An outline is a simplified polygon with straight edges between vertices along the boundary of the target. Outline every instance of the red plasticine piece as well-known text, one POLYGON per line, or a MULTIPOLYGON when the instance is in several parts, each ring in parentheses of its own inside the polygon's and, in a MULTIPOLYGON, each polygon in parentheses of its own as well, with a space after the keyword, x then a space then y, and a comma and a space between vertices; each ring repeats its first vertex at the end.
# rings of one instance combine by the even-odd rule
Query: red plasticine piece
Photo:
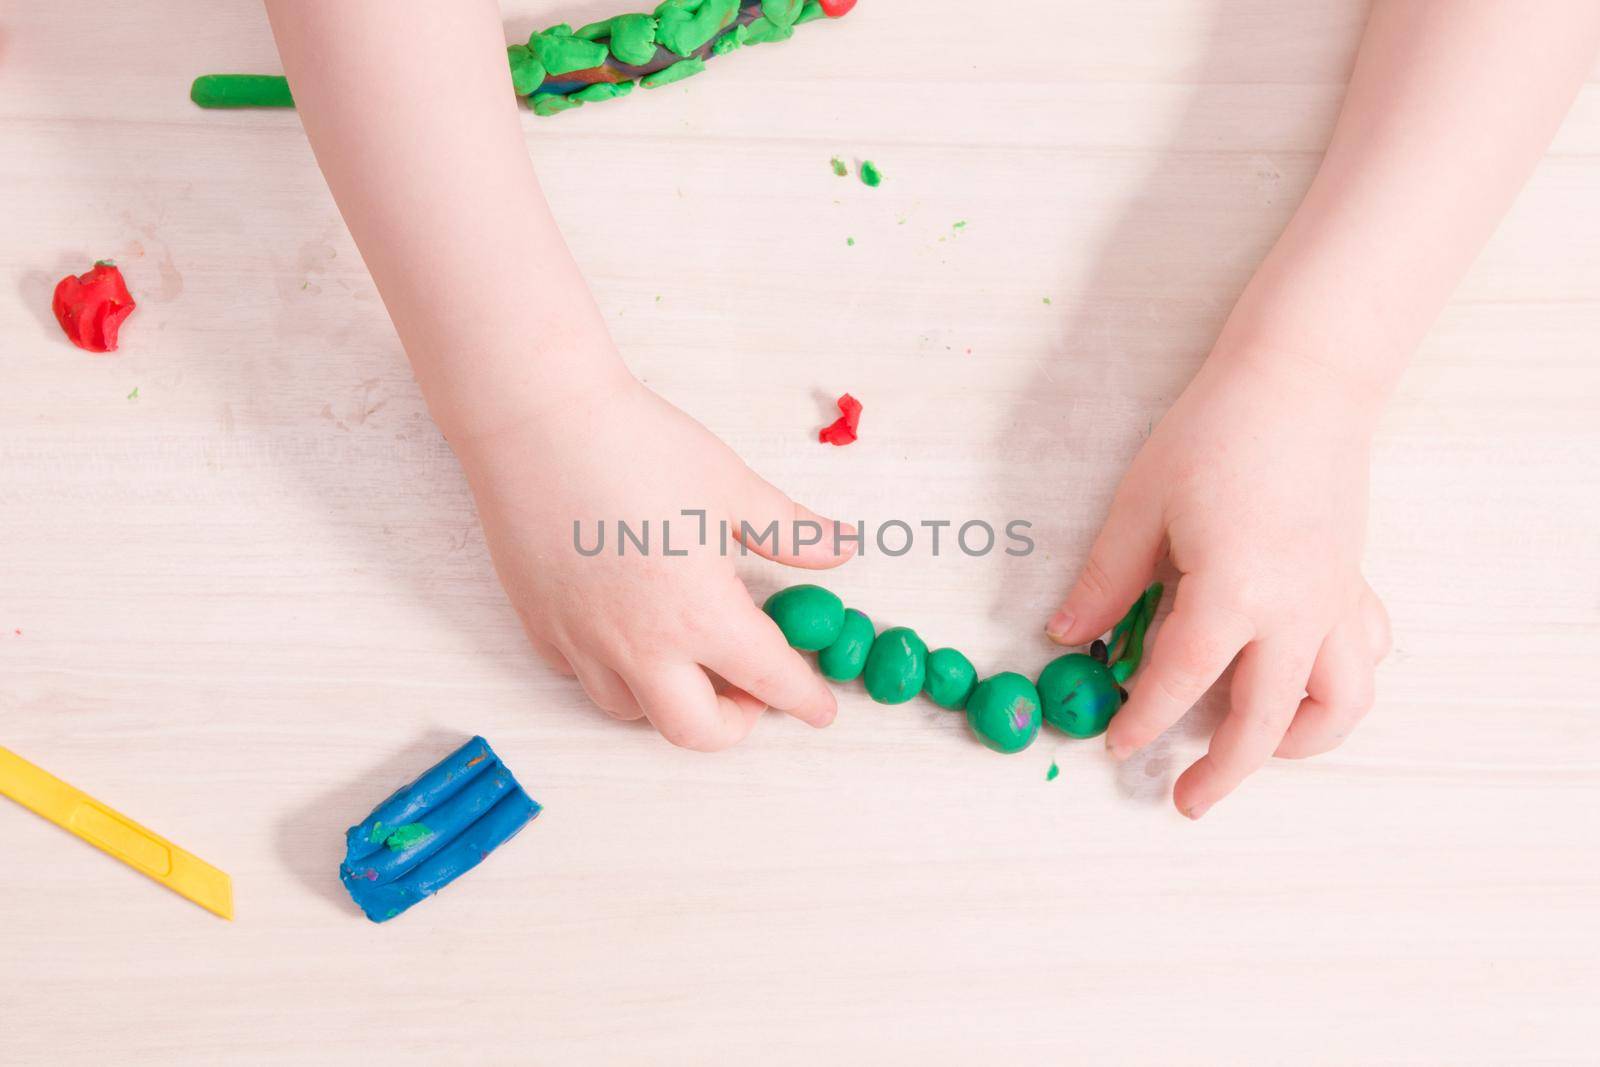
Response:
POLYGON ((52 305, 56 319, 67 336, 75 345, 90 352, 104 353, 116 350, 120 325, 135 310, 136 305, 118 268, 108 261, 98 261, 88 273, 63 278, 55 288, 52 305))
POLYGON ((835 18, 840 17, 849 12, 856 4, 857 0, 820 0, 820 5, 823 11, 827 16, 835 18))
POLYGON ((837 405, 842 414, 839 418, 819 432, 819 441, 837 446, 847 445, 857 440, 857 431, 862 410, 862 404, 846 392, 838 398, 837 405))

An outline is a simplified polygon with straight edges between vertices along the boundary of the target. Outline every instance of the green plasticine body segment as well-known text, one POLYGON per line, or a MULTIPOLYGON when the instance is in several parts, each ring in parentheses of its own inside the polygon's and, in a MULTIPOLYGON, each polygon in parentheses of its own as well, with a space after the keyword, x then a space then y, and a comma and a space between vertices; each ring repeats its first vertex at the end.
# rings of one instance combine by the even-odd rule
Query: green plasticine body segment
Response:
MULTIPOLYGON (((537 115, 548 116, 592 102, 624 96, 637 84, 649 90, 701 73, 707 60, 750 46, 786 40, 805 22, 841 17, 855 6, 853 0, 667 0, 650 14, 628 13, 573 29, 562 23, 532 34, 527 43, 508 46, 507 55, 515 91, 537 115)), ((291 108, 295 106, 287 81, 282 76, 254 74, 205 74, 192 81, 190 99, 206 109, 291 108)))
POLYGON ((1016 672, 1002 672, 979 680, 971 660, 953 647, 929 651, 921 636, 907 627, 892 627, 875 636, 870 617, 844 605, 834 593, 817 585, 796 585, 772 594, 763 606, 793 648, 817 652, 820 671, 831 681, 848 682, 860 677, 873 700, 890 705, 908 702, 920 691, 939 707, 965 712, 972 731, 984 745, 1000 753, 1020 752, 1033 742, 1044 724, 1075 738, 1090 738, 1103 732, 1128 695, 1123 685, 1140 664, 1145 637, 1163 593, 1162 583, 1151 584, 1113 629, 1108 642, 1096 641, 1089 653, 1066 653, 1047 664, 1035 682, 1016 672))

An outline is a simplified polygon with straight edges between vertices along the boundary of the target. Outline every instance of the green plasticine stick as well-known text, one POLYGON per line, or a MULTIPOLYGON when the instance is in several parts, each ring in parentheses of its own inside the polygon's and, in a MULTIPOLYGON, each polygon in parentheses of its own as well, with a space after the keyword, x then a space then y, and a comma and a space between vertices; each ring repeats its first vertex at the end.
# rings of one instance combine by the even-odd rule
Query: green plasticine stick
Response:
MULTIPOLYGON (((853 0, 834 0, 826 5, 814 0, 665 0, 650 14, 625 14, 591 23, 575 31, 563 23, 532 34, 526 44, 513 44, 506 50, 515 91, 538 115, 551 115, 593 101, 624 95, 632 83, 652 88, 684 79, 703 70, 705 61, 753 45, 787 39, 796 27, 812 21, 841 17, 853 7, 853 0), (595 86, 618 86, 592 91, 595 86), (571 104, 557 98, 575 98, 571 104)), ((255 74, 206 74, 195 79, 189 92, 193 102, 203 108, 287 108, 295 105, 286 80, 282 76, 255 74)))
POLYGON ((211 109, 264 108, 292 108, 294 104, 286 78, 274 75, 232 74, 213 74, 197 77, 191 85, 190 98, 199 107, 211 109))

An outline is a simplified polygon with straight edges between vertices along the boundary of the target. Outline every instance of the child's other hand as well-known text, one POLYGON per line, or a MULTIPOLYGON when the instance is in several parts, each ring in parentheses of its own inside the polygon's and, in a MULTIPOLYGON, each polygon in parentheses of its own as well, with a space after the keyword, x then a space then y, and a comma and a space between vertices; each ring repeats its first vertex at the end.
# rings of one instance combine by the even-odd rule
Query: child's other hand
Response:
POLYGON ((729 554, 720 552, 719 523, 727 519, 736 535, 741 519, 759 532, 777 519, 784 555, 752 542, 749 550, 795 567, 834 567, 850 555, 832 553, 832 527, 756 475, 712 433, 624 374, 612 384, 485 437, 454 441, 472 487, 499 576, 535 649, 556 669, 576 675, 593 702, 620 719, 646 718, 672 744, 703 751, 726 748, 745 738, 767 705, 819 728, 831 723, 838 709, 833 694, 753 601, 734 571, 734 537, 729 554), (617 519, 638 531, 642 520, 650 520, 649 554, 617 555, 617 519), (791 528, 794 519, 823 522, 824 542, 793 554, 791 528), (582 522, 582 544, 592 550, 600 522, 606 526, 605 551, 587 558, 574 547, 574 521, 582 522), (671 520, 672 557, 662 554, 662 520, 671 520), (706 545, 699 545, 700 524, 684 509, 705 509, 706 545), (718 692, 706 669, 729 683, 718 692))
POLYGON ((1390 637, 1386 612, 1359 572, 1366 513, 1369 441, 1377 401, 1355 395, 1312 359, 1259 350, 1215 352, 1145 444, 1116 492, 1108 519, 1067 602, 1046 629, 1065 645, 1085 643, 1108 629, 1147 584, 1164 548, 1181 575, 1173 611, 1159 631, 1127 703, 1108 727, 1107 747, 1119 760, 1151 742, 1186 713, 1238 655, 1230 712, 1212 736, 1208 753, 1182 773, 1174 788, 1175 805, 1196 819, 1272 756, 1303 757, 1327 751, 1341 742, 1373 703, 1375 665, 1388 653, 1390 637))

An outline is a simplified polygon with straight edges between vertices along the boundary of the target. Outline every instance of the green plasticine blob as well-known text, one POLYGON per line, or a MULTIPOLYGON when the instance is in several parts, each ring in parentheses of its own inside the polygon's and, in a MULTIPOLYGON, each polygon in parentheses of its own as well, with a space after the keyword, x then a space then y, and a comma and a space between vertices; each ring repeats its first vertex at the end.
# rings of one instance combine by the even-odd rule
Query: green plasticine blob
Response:
POLYGON ((634 89, 634 83, 630 81, 617 83, 598 83, 588 86, 571 94, 571 99, 587 102, 613 99, 628 95, 634 89))
POLYGON ((970 660, 962 653, 952 648, 940 648, 928 654, 924 690, 935 704, 950 710, 960 710, 964 708, 976 684, 976 671, 970 660))
POLYGON ((718 56, 725 55, 737 49, 746 43, 748 36, 748 29, 746 25, 738 24, 731 32, 727 33, 716 39, 712 46, 712 53, 718 56))
POLYGON ((583 101, 575 99, 571 96, 555 93, 535 93, 529 100, 530 106, 536 114, 546 117, 583 106, 583 101))
POLYGON ((820 0, 805 0, 801 13, 794 23, 798 25, 827 17, 826 13, 821 6, 820 0))
POLYGON ((774 594, 763 604, 763 611, 773 619, 791 647, 805 651, 821 651, 838 640, 844 625, 845 611, 839 597, 821 586, 804 584, 790 587, 774 594))
POLYGON ((427 842, 436 835, 422 823, 412 823, 397 828, 384 839, 385 846, 392 851, 400 852, 427 842))
POLYGON ((1029 746, 1037 736, 1041 721, 1039 696, 1032 683, 1022 675, 1012 672, 1004 672, 986 679, 978 684, 968 701, 966 710, 970 727, 983 744, 995 751, 1008 754, 1021 751, 1029 746))
POLYGON ((527 45, 512 45, 507 48, 508 61, 510 66, 514 90, 518 96, 528 96, 535 92, 547 76, 545 69, 527 45))
POLYGON ((854 609, 846 609, 840 634, 836 640, 818 653, 818 663, 821 673, 830 681, 842 683, 854 681, 863 672, 875 635, 875 629, 869 617, 854 609))
POLYGON ((657 21, 656 41, 675 54, 686 58, 690 57, 735 21, 739 12, 739 0, 668 0, 655 10, 657 21))
POLYGON ((786 40, 793 36, 795 26, 777 23, 764 16, 750 22, 747 43, 753 45, 775 42, 786 40))
POLYGON ((1053 760, 1047 771, 1046 778, 1047 781, 1053 781, 1059 776, 1060 772, 1058 764, 1053 760))
POLYGON ((831 158, 830 163, 833 173, 839 177, 845 177, 848 172, 847 166, 840 157, 836 156, 831 158))
POLYGON ((881 185, 882 175, 877 166, 871 160, 862 162, 860 169, 860 178, 865 185, 875 188, 881 185))
POLYGON ((1120 686, 1108 667, 1091 656, 1080 653, 1070 653, 1051 661, 1039 675, 1037 686, 1045 722, 1074 738, 1091 738, 1103 733, 1122 703, 1120 686))
POLYGON ((640 84, 644 89, 651 89, 676 82, 702 72, 705 68, 704 60, 696 58, 682 60, 660 71, 641 79, 640 84))
POLYGON ((295 106, 286 79, 281 75, 213 74, 196 77, 191 85, 190 98, 195 104, 204 108, 286 108, 295 106))
POLYGON ((549 76, 590 69, 601 65, 607 60, 608 48, 602 44, 574 36, 568 26, 562 24, 541 32, 536 32, 529 37, 528 47, 549 76))
POLYGON ((1142 661, 1144 639, 1164 591, 1163 583, 1157 582, 1152 584, 1113 629, 1110 644, 1110 671, 1118 683, 1126 682, 1142 661))
POLYGON ((804 8, 804 0, 761 0, 761 7, 762 17, 778 25, 785 26, 793 26, 798 20, 804 8))
POLYGON ((648 63, 655 57, 657 49, 657 20, 649 15, 631 14, 619 16, 612 21, 609 45, 611 53, 619 62, 636 66, 648 63))
POLYGON ((909 701, 921 691, 926 675, 927 648, 922 639, 911 628, 897 627, 884 631, 873 643, 867 657, 862 680, 868 693, 876 702, 893 705, 909 701))

